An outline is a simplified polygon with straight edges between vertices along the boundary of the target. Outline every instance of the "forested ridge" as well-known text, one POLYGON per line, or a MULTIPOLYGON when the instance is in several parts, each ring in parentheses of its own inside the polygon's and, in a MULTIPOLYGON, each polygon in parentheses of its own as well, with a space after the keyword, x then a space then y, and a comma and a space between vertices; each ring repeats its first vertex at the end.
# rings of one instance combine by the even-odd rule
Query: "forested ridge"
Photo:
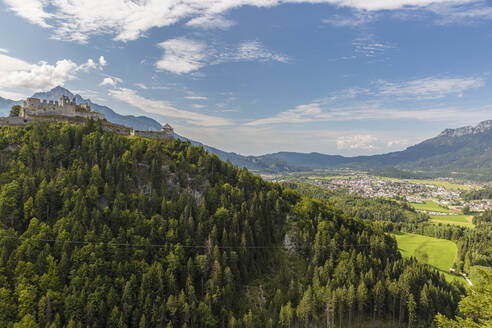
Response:
POLYGON ((47 124, 38 123, 24 128, 1 128, 0 136, 0 327, 289 327, 295 325, 317 327, 356 326, 360 323, 390 322, 394 325, 429 326, 438 311, 452 318, 464 290, 460 285, 449 284, 436 270, 412 260, 403 260, 393 239, 378 225, 352 217, 331 205, 262 179, 206 153, 203 149, 178 140, 169 143, 141 138, 130 138, 104 132, 98 122, 88 121, 85 125, 47 124))

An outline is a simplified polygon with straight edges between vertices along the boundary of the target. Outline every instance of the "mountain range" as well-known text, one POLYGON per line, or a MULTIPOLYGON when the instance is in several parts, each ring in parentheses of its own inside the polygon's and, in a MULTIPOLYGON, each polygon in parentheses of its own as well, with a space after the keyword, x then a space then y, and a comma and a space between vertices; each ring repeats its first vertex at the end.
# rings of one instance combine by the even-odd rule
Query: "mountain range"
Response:
POLYGON ((18 104, 22 104, 22 101, 18 101, 7 99, 0 97, 0 116, 8 116, 10 111, 11 107, 18 104))
MULTIPOLYGON (((437 136, 400 151, 377 155, 348 157, 318 153, 280 152, 258 156, 245 156, 232 152, 226 152, 176 134, 177 138, 190 141, 193 145, 199 145, 209 152, 215 154, 224 161, 228 160, 235 165, 259 172, 273 173, 306 170, 348 168, 370 170, 378 170, 389 167, 406 170, 431 171, 492 172, 492 120, 480 122, 476 127, 469 126, 453 129, 446 129, 437 136)), ((59 86, 47 92, 34 93, 33 97, 45 100, 58 100, 62 96, 75 97, 78 104, 86 102, 94 109, 104 114, 107 120, 114 123, 125 125, 138 130, 158 130, 162 126, 159 122, 145 116, 121 115, 108 107, 97 104, 77 94, 75 95, 65 88, 59 86)), ((23 102, 0 98, 0 114, 8 115, 11 106, 23 102)))

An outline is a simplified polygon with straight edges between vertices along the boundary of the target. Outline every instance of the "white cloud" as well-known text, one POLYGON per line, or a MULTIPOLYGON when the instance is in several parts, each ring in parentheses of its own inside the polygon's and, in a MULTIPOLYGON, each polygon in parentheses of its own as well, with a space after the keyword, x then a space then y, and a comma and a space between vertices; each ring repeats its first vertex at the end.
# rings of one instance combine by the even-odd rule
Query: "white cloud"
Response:
POLYGON ((6 0, 7 7, 19 16, 44 27, 53 26, 56 38, 81 42, 87 42, 89 35, 100 34, 111 34, 115 35, 114 39, 123 41, 134 40, 142 36, 150 29, 156 27, 166 27, 186 19, 191 19, 188 26, 208 28, 215 27, 225 28, 232 23, 222 18, 220 14, 232 9, 247 5, 262 7, 280 4, 278 0, 206 0, 161 1, 151 0, 132 1, 128 0, 82 0, 78 1, 66 0, 6 0))
POLYGON ((125 41, 134 40, 144 36, 147 31, 156 27, 166 27, 188 19, 187 26, 206 28, 227 28, 233 25, 231 21, 223 17, 230 10, 244 6, 267 7, 276 6, 287 3, 324 3, 339 7, 345 7, 363 11, 396 10, 409 8, 413 9, 418 8, 429 10, 431 6, 440 6, 478 3, 482 0, 189 0, 173 1, 141 0, 137 1, 129 0, 81 0, 77 1, 69 0, 5 0, 6 7, 19 16, 34 24, 53 29, 55 38, 80 42, 87 42, 90 35, 103 34, 114 35, 115 40, 125 41))
POLYGON ((396 82, 378 81, 378 87, 380 95, 389 96, 411 97, 432 98, 441 98, 450 94, 457 94, 458 96, 466 90, 483 87, 485 84, 485 80, 480 77, 466 77, 444 78, 431 77, 403 82, 396 82))
POLYGON ((207 65, 214 65, 226 62, 237 61, 259 61, 261 62, 274 61, 285 63, 290 60, 287 56, 275 53, 267 49, 258 41, 246 41, 241 43, 238 47, 234 48, 217 49, 201 41, 184 38, 166 40, 158 44, 164 51, 164 55, 156 64, 157 68, 179 74, 184 74, 193 72, 207 65))
POLYGON ((337 138, 337 149, 341 150, 346 149, 360 149, 373 150, 379 148, 375 144, 379 139, 373 135, 367 134, 361 134, 358 135, 341 136, 337 138))
POLYGON ((283 124, 342 121, 367 120, 403 120, 438 121, 453 121, 457 122, 471 120, 483 120, 489 118, 492 112, 492 107, 486 108, 477 108, 467 109, 451 107, 422 108, 411 110, 387 107, 371 106, 365 105, 326 109, 322 108, 322 104, 316 102, 309 104, 298 106, 294 109, 281 112, 270 117, 254 120, 244 124, 247 126, 259 126, 277 124, 283 124))
POLYGON ((191 107, 195 109, 200 109, 208 107, 206 105, 198 104, 192 104, 191 107))
POLYGON ((101 86, 109 86, 116 87, 117 83, 122 82, 121 79, 115 78, 107 77, 103 79, 103 81, 98 85, 101 86))
POLYGON ((41 0, 4 0, 4 1, 8 8, 17 14, 18 16, 23 18, 34 24, 37 24, 43 27, 51 27, 45 21, 53 16, 43 9, 48 5, 47 1, 41 0))
POLYGON ((197 70, 206 65, 207 53, 206 55, 207 48, 206 43, 199 41, 191 40, 184 38, 172 39, 159 43, 159 46, 164 49, 165 52, 164 56, 155 64, 159 69, 171 71, 176 74, 188 73, 197 70))
POLYGON ((286 0, 282 2, 301 3, 327 3, 336 5, 342 7, 354 8, 354 9, 371 11, 388 10, 395 10, 409 8, 425 8, 430 5, 439 4, 463 4, 480 1, 481 0, 286 0))
POLYGON ((268 117, 253 120, 244 124, 248 126, 257 126, 277 124, 285 124, 319 122, 365 120, 401 120, 406 119, 436 121, 456 121, 474 119, 481 120, 490 118, 492 107, 461 108, 448 105, 442 102, 429 102, 433 100, 439 100, 445 96, 454 95, 458 97, 464 97, 464 92, 475 88, 484 87, 486 80, 481 77, 429 77, 414 80, 394 82, 376 81, 371 88, 350 88, 338 91, 326 97, 314 100, 310 103, 300 105, 292 109, 285 110, 268 117), (397 101, 404 101, 404 105, 399 105, 397 101), (409 105, 413 109, 408 109, 409 105))
POLYGON ((286 63, 290 60, 288 57, 283 55, 274 53, 267 49, 258 41, 252 40, 254 41, 246 41, 241 43, 238 48, 229 53, 223 53, 219 58, 219 63, 221 60, 228 61, 276 61, 286 63))
POLYGON ((107 64, 107 62, 105 58, 103 57, 105 56, 100 56, 99 58, 99 62, 100 66, 106 66, 107 64))
POLYGON ((0 97, 7 99, 14 100, 18 100, 25 99, 28 95, 26 94, 13 91, 5 90, 0 89, 0 97))
POLYGON ((68 59, 59 60, 54 64, 50 64, 44 61, 34 64, 29 63, 20 59, 6 55, 0 54, 0 88, 5 92, 10 89, 15 89, 15 92, 19 93, 19 88, 28 90, 25 91, 32 91, 49 89, 59 85, 63 85, 66 81, 75 79, 79 71, 87 71, 96 67, 94 62, 91 58, 87 62, 80 65, 68 59))
POLYGON ((88 71, 88 70, 97 68, 98 66, 95 61, 91 59, 87 59, 89 60, 85 63, 79 66, 77 69, 78 70, 88 71))
POLYGON ((31 69, 32 65, 20 59, 6 55, 0 54, 0 73, 1 71, 4 76, 5 72, 9 72, 21 70, 26 70, 31 69))
POLYGON ((202 96, 186 96, 183 98, 187 99, 194 100, 208 100, 208 97, 202 96))
POLYGON ((33 89, 49 88, 64 84, 66 80, 71 80, 75 78, 75 72, 78 66, 78 65, 70 60, 63 59, 56 62, 55 65, 51 65, 45 62, 41 62, 36 65, 32 65, 28 68, 21 70, 12 70, 7 73, 9 74, 0 74, 0 84, 4 87, 8 87, 12 88, 19 87, 33 89))
POLYGON ((268 124, 289 123, 304 123, 311 122, 319 118, 323 115, 323 111, 321 108, 319 103, 311 103, 311 104, 298 105, 295 109, 288 110, 277 114, 271 117, 267 118, 260 119, 252 121, 246 124, 248 126, 256 126, 268 124))
POLYGON ((349 16, 334 15, 333 17, 326 18, 322 20, 323 23, 331 25, 338 27, 356 27, 367 24, 376 20, 380 17, 377 13, 365 11, 355 11, 349 16))
POLYGON ((361 56, 370 57, 374 57, 382 54, 388 49, 394 48, 394 46, 388 43, 383 42, 376 39, 375 35, 368 33, 370 34, 364 34, 359 36, 353 41, 354 51, 356 55, 361 56))
POLYGON ((144 84, 142 83, 136 83, 135 86, 139 87, 141 89, 145 89, 145 90, 149 88, 144 84))
POLYGON ((209 127, 212 126, 221 126, 234 124, 230 120, 215 116, 192 112, 175 108, 169 103, 165 101, 148 99, 137 94, 137 92, 133 90, 125 88, 120 88, 118 89, 110 90, 109 94, 113 97, 119 100, 141 109, 147 112, 182 120, 190 124, 209 127))
POLYGON ((340 150, 351 150, 380 151, 385 150, 389 148, 407 146, 412 143, 408 139, 404 138, 399 138, 391 135, 379 134, 375 135, 370 133, 359 134, 355 131, 350 134, 348 134, 337 137, 336 141, 337 149, 340 150))
POLYGON ((209 16, 199 16, 192 19, 185 24, 187 26, 196 28, 207 29, 217 29, 215 28, 226 30, 236 23, 227 19, 220 15, 211 15, 209 16))
POLYGON ((479 1, 466 6, 452 3, 440 6, 434 5, 429 6, 429 10, 433 12, 438 15, 437 24, 452 24, 456 23, 467 24, 471 24, 476 23, 482 20, 488 20, 492 19, 492 7, 484 1, 479 1))
POLYGON ((0 48, 0 53, 8 53, 8 50, 6 49, 0 48))

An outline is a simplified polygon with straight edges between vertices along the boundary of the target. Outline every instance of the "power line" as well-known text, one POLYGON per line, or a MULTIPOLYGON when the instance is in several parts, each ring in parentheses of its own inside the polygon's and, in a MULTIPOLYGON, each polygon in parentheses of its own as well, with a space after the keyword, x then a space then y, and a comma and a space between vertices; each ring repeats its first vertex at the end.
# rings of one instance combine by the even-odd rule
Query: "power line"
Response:
MULTIPOLYGON (((160 248, 178 246, 184 248, 206 249, 210 248, 229 249, 288 249, 291 247, 281 246, 218 246, 220 245, 212 246, 202 245, 162 244, 144 244, 122 243, 103 242, 93 241, 82 241, 64 240, 50 239, 32 238, 28 238, 9 236, 0 236, 0 239, 14 239, 22 241, 26 241, 47 242, 45 243, 54 242, 81 245, 95 245, 123 247, 133 247, 137 248, 140 247, 144 248, 145 247, 160 248)), ((366 247, 370 247, 370 244, 345 244, 341 245, 324 245, 318 248, 347 248, 366 247)), ((313 248, 313 245, 296 245, 291 248, 300 249, 313 248)))

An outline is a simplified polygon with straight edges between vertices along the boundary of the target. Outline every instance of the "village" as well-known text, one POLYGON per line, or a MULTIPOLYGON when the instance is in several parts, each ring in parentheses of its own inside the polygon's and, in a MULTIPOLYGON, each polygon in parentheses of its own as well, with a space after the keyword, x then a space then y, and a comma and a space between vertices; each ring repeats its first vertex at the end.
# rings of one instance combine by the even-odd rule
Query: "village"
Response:
MULTIPOLYGON (((457 215, 461 213, 464 208, 473 212, 481 212, 487 210, 492 209, 492 199, 486 199, 465 201, 461 196, 462 192, 483 187, 486 184, 472 183, 461 183, 451 182, 447 179, 441 180, 414 180, 398 179, 374 176, 355 171, 353 171, 348 174, 337 176, 296 176, 294 179, 299 182, 310 183, 318 186, 330 191, 341 191, 356 195, 365 198, 374 198, 381 197, 391 199, 398 199, 405 200, 409 203, 418 204, 424 204, 430 200, 448 211, 444 211, 438 208, 434 210, 428 208, 416 210, 431 215, 457 215)), ((269 180, 278 182, 285 181, 291 181, 292 177, 270 175, 263 177, 269 180)))

